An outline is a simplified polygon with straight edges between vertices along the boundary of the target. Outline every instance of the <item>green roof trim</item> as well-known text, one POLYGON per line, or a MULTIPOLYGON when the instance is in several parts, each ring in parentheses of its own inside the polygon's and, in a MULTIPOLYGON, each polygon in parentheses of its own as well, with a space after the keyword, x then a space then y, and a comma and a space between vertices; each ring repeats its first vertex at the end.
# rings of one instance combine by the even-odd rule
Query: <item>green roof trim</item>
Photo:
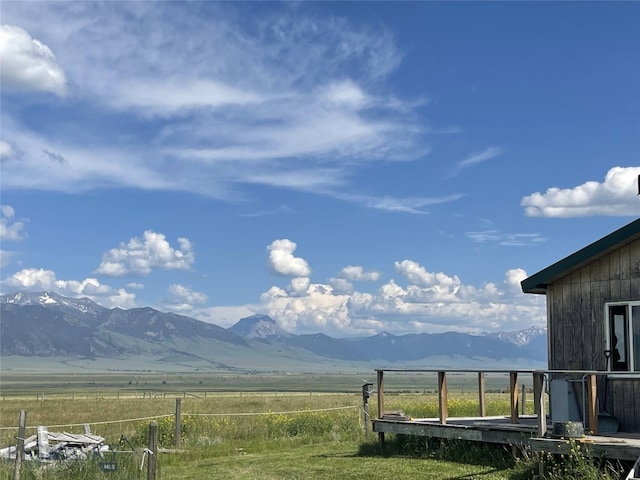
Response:
POLYGON ((522 281, 521 286, 524 293, 545 294, 547 286, 572 271, 583 266, 596 258, 604 255, 640 237, 640 218, 634 221, 559 261, 522 281))

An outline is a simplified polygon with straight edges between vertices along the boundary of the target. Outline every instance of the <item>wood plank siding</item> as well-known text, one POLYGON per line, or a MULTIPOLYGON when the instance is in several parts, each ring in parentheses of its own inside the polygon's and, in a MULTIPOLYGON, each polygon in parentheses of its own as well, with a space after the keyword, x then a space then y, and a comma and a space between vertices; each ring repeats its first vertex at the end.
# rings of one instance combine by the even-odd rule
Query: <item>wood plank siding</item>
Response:
MULTIPOLYGON (((605 306, 607 302, 640 300, 640 238, 593 260, 549 284, 546 288, 548 312, 549 358, 549 370, 607 370, 608 366, 604 352, 606 348, 605 327, 605 306)), ((604 382, 599 382, 598 396, 602 405, 601 409, 619 418, 621 431, 640 431, 640 379, 621 378, 617 379, 612 375, 604 382)))

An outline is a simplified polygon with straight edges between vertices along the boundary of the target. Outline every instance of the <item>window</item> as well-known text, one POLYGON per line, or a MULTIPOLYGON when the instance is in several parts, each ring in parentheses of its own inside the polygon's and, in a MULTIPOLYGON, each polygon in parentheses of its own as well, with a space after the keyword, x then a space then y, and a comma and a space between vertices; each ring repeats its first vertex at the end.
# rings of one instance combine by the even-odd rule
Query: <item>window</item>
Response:
POLYGON ((640 301, 634 301, 623 303, 611 303, 606 305, 606 349, 605 353, 608 359, 608 370, 613 371, 631 371, 640 372, 640 301))

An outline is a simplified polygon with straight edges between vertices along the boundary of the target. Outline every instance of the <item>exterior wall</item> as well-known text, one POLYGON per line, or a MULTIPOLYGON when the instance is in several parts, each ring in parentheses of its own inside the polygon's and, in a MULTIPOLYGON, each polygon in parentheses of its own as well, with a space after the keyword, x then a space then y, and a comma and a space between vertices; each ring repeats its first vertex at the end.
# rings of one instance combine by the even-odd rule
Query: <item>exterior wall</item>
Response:
MULTIPOLYGON (((606 348, 605 327, 605 302, 640 300, 640 239, 631 243, 600 258, 579 269, 568 274, 547 288, 548 331, 549 339, 549 368, 563 370, 607 370, 607 362, 603 352, 606 348)), ((606 396, 604 381, 599 380, 599 396, 602 409, 618 417, 624 431, 640 431, 640 379, 608 380, 606 396), (606 397, 606 407, 602 405, 606 397)))

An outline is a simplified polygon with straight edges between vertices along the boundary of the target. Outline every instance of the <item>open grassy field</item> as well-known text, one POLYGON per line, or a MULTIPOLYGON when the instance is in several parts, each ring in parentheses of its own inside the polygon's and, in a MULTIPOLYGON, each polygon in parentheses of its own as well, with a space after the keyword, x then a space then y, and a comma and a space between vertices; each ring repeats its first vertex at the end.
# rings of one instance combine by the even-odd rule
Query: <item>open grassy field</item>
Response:
MULTIPOLYGON (((365 379, 355 375, 318 374, 300 375, 213 375, 132 376, 118 373, 104 376, 52 375, 39 377, 7 376, 3 373, 0 406, 0 448, 15 443, 19 411, 27 411, 28 436, 40 425, 48 426, 51 431, 82 433, 86 423, 116 451, 117 471, 104 473, 97 462, 69 462, 53 468, 42 469, 29 462, 23 469, 22 480, 126 480, 147 478, 142 451, 147 444, 150 421, 158 422, 159 447, 175 448, 175 418, 176 398, 181 400, 180 452, 158 452, 158 480, 177 480, 212 478, 239 479, 380 479, 397 478, 517 480, 531 478, 533 462, 515 461, 509 449, 485 447, 451 447, 392 437, 384 450, 377 445, 377 436, 364 430, 361 387, 365 379)), ((403 411, 413 417, 437 416, 437 396, 429 375, 386 376, 386 409, 403 411)), ((478 407, 475 378, 450 377, 450 415, 476 415, 478 407)), ((501 392, 509 380, 500 376, 487 382, 487 402, 488 414, 508 414, 509 394, 501 392)), ((12 478, 13 463, 0 463, 0 479, 12 478)), ((375 394, 369 404, 371 416, 377 415, 375 394)))
MULTIPOLYGON (((50 395, 109 397, 121 395, 142 397, 150 395, 187 393, 203 397, 207 392, 343 392, 359 393, 364 382, 375 383, 376 377, 375 371, 348 373, 287 373, 283 372, 265 373, 169 373, 165 374, 133 372, 93 373, 50 373, 44 374, 3 371, 0 378, 0 389, 3 397, 50 395)), ((424 393, 435 392, 437 388, 437 377, 435 373, 401 373, 393 372, 385 375, 385 390, 391 393, 424 393)), ((475 374, 450 373, 447 379, 449 393, 454 394, 466 394, 477 393, 477 378, 475 374)), ((502 392, 509 388, 509 374, 488 374, 486 376, 486 391, 491 392, 502 392)), ((531 387, 531 376, 522 374, 519 382, 531 387)))
MULTIPOLYGON (((497 479, 511 478, 512 468, 504 466, 469 464, 424 458, 419 460, 405 455, 387 457, 373 448, 363 448, 371 443, 375 445, 375 435, 364 433, 361 409, 362 395, 353 393, 295 393, 217 392, 205 396, 181 398, 181 453, 161 453, 159 457, 159 479, 195 479, 224 477, 230 479, 281 479, 364 478, 388 478, 392 475, 428 478, 480 478, 497 479)), ((117 473, 102 473, 95 465, 71 466, 69 471, 34 472, 28 466, 22 478, 135 478, 145 474, 138 469, 142 450, 147 443, 149 421, 158 421, 160 446, 171 448, 175 445, 174 426, 175 397, 136 398, 130 397, 96 399, 79 396, 75 400, 52 394, 45 396, 44 401, 22 396, 11 396, 0 402, 0 417, 2 421, 0 440, 4 446, 14 442, 19 411, 26 410, 30 434, 36 425, 48 425, 52 431, 84 432, 84 423, 90 424, 93 432, 105 437, 115 449, 125 450, 129 447, 118 442, 123 434, 133 445, 136 452, 116 454, 120 465, 117 473)), ((400 394, 387 397, 391 407, 423 409, 437 406, 433 394, 400 394)), ((13 465, 0 465, 0 478, 7 478, 13 465)), ((498 402, 508 411, 508 401, 504 395, 496 394, 498 402)), ((474 401, 468 400, 468 409, 475 409, 474 401)), ((375 404, 370 412, 375 415, 375 404)))

